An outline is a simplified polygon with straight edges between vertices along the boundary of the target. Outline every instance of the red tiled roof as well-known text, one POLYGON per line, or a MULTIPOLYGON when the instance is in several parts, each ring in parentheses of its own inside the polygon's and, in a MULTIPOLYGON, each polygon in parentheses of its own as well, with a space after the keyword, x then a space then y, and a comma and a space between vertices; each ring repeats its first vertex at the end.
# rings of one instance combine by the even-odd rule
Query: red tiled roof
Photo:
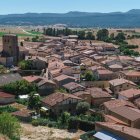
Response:
POLYGON ((97 70, 98 74, 100 75, 104 75, 113 74, 113 72, 108 70, 97 70))
POLYGON ((122 73, 129 77, 140 77, 140 71, 136 71, 132 70, 130 71, 122 71, 122 73))
POLYGON ((111 100, 103 103, 103 105, 109 109, 110 109, 122 106, 129 106, 135 108, 134 104, 131 103, 131 102, 123 100, 115 99, 116 100, 111 100))
POLYGON ((71 82, 62 86, 65 88, 71 90, 75 89, 79 87, 86 88, 81 85, 74 82, 71 82))
POLYGON ((42 102, 48 105, 49 106, 54 106, 63 101, 69 98, 80 100, 82 100, 82 99, 74 95, 65 93, 54 93, 50 95, 43 99, 42 98, 42 102))
POLYGON ((131 98, 139 96, 140 98, 140 90, 138 89, 130 89, 123 91, 119 92, 119 94, 128 98, 131 98))
POLYGON ((23 77, 23 79, 31 83, 32 82, 36 81, 37 80, 42 79, 38 76, 30 75, 32 76, 29 76, 23 77))
POLYGON ((121 107, 118 107, 110 109, 110 110, 116 114, 119 114, 117 115, 121 116, 126 119, 133 121, 140 119, 140 112, 134 110, 129 107, 123 106, 119 106, 121 107))
POLYGON ((68 79, 68 78, 76 80, 76 78, 70 76, 64 75, 63 74, 57 77, 55 77, 55 80, 60 81, 65 80, 63 79, 68 79))
POLYGON ((104 91, 100 88, 90 88, 86 90, 86 91, 90 93, 93 98, 111 98, 112 96, 106 92, 104 91))
POLYGON ((96 124, 95 125, 99 127, 104 129, 108 129, 108 128, 114 132, 115 131, 120 132, 122 135, 125 134, 129 136, 127 137, 131 136, 137 139, 140 139, 140 129, 136 129, 131 127, 123 126, 125 125, 120 125, 112 123, 106 122, 96 122, 96 124))
POLYGON ((137 85, 131 81, 124 79, 120 78, 122 79, 116 79, 109 81, 110 84, 114 86, 123 85, 121 84, 128 83, 132 85, 137 85))
POLYGON ((0 98, 11 98, 16 96, 13 95, 8 93, 2 92, 0 90, 0 98))
POLYGON ((18 111, 11 113, 11 114, 15 116, 26 117, 30 117, 31 115, 29 114, 32 112, 26 109, 24 110, 18 111))
POLYGON ((105 119, 107 122, 111 122, 116 124, 120 124, 128 126, 128 124, 122 121, 117 118, 114 117, 110 115, 104 115, 105 119))

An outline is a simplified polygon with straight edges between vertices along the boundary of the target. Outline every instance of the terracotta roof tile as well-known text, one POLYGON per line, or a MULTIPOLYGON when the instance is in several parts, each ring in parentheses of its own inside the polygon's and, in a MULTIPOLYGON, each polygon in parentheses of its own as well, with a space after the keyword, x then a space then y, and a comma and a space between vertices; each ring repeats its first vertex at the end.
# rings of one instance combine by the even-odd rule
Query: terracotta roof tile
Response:
POLYGON ((123 134, 121 135, 126 134, 129 136, 131 136, 137 139, 140 139, 140 129, 136 129, 131 127, 123 126, 125 125, 120 125, 112 123, 104 122, 96 122, 96 126, 97 125, 102 128, 106 129, 110 128, 108 129, 115 131, 122 133, 123 134))
POLYGON ((80 100, 82 100, 82 99, 74 95, 65 93, 54 93, 50 95, 43 99, 42 98, 42 102, 48 105, 49 106, 54 106, 63 101, 69 98, 80 100))

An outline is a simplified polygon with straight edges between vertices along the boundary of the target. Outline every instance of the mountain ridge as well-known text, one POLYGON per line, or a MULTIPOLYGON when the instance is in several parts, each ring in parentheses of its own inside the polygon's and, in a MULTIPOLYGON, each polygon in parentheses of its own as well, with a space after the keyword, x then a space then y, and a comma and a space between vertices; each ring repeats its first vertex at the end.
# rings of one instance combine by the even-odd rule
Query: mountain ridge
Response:
POLYGON ((88 12, 72 11, 65 13, 30 13, 30 12, 22 14, 14 14, 0 15, 0 24, 3 25, 41 25, 60 24, 66 24, 71 27, 99 27, 103 28, 108 27, 113 27, 115 28, 120 27, 124 27, 128 28, 128 27, 132 28, 136 27, 140 27, 140 9, 133 9, 126 12, 114 12, 106 13, 92 12, 88 12))

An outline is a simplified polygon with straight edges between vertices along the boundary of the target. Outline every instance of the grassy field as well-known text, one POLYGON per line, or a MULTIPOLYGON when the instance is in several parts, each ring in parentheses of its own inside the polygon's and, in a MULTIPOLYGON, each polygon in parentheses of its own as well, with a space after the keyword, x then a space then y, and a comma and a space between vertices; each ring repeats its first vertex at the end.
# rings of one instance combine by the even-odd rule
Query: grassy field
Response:
MULTIPOLYGON (((17 36, 22 37, 34 36, 41 35, 41 33, 37 33, 39 32, 35 33, 29 32, 29 34, 23 33, 13 33, 11 34, 16 34, 17 36)), ((1 37, 6 34, 9 34, 5 32, 0 32, 0 37, 1 37)))
POLYGON ((42 33, 41 32, 31 31, 26 31, 29 33, 35 35, 42 35, 42 33))
POLYGON ((18 27, 14 27, 8 26, 10 27, 0 27, 0 37, 1 37, 5 34, 15 34, 20 37, 31 37, 29 36, 33 37, 31 36, 37 36, 38 34, 38 36, 42 34, 41 32, 32 31, 30 28, 18 27))

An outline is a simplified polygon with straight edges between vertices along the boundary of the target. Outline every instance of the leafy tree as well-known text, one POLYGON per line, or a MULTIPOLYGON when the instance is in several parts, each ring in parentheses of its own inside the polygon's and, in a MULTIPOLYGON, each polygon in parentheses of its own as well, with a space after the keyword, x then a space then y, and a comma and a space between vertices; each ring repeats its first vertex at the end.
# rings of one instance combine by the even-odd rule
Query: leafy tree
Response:
POLYGON ((70 118, 68 122, 68 130, 78 130, 79 123, 78 120, 80 120, 76 117, 70 117, 70 118))
POLYGON ((34 84, 32 84, 28 82, 25 80, 20 80, 22 81, 18 81, 8 84, 7 84, 1 87, 1 89, 2 89, 6 92, 17 95, 25 95, 31 93, 33 91, 37 91, 37 86, 34 84))
POLYGON ((40 96, 36 94, 38 93, 35 92, 31 92, 29 95, 29 99, 28 106, 29 108, 38 110, 40 108, 41 104, 40 100, 40 96))
POLYGON ((118 34, 115 38, 117 42, 123 42, 126 38, 125 39, 125 35, 122 31, 121 33, 118 33, 118 34))
POLYGON ((23 70, 28 70, 32 69, 32 61, 30 60, 24 60, 20 62, 19 63, 19 67, 23 70))
POLYGON ((88 71, 85 72, 84 76, 87 81, 94 81, 95 80, 95 76, 94 78, 93 72, 88 70, 88 71))
POLYGON ((32 42, 38 42, 39 40, 39 36, 36 36, 32 38, 32 42))
POLYGON ((85 102, 80 102, 79 104, 78 102, 76 109, 78 114, 84 114, 88 111, 90 107, 89 103, 85 102))
POLYGON ((66 112, 63 112, 61 115, 61 117, 59 119, 60 124, 62 127, 67 126, 68 126, 68 122, 70 117, 70 113, 66 112))
POLYGON ((2 113, 0 116, 0 133, 7 136, 11 139, 19 138, 20 136, 21 128, 19 123, 17 119, 9 114, 7 113, 2 113))
POLYGON ((85 31, 79 31, 78 34, 78 38, 82 40, 86 39, 85 38, 85 31))
POLYGON ((95 40, 95 37, 92 32, 88 32, 86 35, 86 39, 91 40, 95 40))
POLYGON ((102 29, 101 31, 100 29, 97 33, 97 40, 104 41, 108 38, 109 32, 107 29, 102 29))
POLYGON ((110 39, 113 40, 115 39, 115 36, 113 32, 111 35, 110 33, 110 39))

